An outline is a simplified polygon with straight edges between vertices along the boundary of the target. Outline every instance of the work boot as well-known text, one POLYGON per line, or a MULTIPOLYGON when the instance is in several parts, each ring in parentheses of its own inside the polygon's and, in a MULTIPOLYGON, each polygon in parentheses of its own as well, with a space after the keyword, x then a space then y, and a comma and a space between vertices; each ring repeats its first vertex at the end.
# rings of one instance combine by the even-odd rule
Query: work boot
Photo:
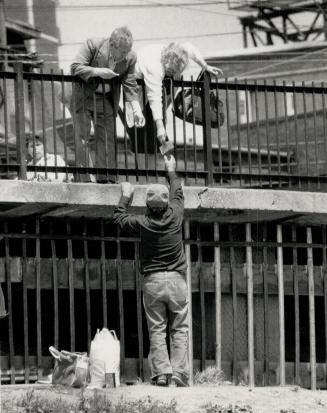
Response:
POLYGON ((160 374, 162 375, 158 375, 156 381, 157 386, 167 386, 168 384, 168 379, 166 374, 160 374))
POLYGON ((187 377, 180 373, 176 372, 175 371, 172 375, 172 382, 174 382, 175 383, 177 387, 188 387, 189 385, 187 377))

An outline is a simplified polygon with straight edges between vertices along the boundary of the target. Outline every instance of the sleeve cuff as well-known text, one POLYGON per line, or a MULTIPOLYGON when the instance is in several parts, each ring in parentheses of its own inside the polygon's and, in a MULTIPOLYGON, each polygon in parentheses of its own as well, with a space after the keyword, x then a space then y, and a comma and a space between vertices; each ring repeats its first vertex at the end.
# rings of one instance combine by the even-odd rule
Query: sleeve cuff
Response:
POLYGON ((136 100, 134 100, 130 102, 132 107, 133 113, 134 115, 137 112, 141 112, 141 108, 139 102, 136 100))

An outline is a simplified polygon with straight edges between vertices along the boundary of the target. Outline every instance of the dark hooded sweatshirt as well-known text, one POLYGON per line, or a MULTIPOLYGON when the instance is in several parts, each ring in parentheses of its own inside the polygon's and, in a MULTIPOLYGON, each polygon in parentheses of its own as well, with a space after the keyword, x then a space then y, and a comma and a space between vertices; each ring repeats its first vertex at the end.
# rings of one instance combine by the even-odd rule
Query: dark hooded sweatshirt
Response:
POLYGON ((168 208, 164 213, 161 218, 153 217, 149 212, 145 215, 133 215, 126 212, 131 198, 122 196, 114 212, 114 222, 120 226, 122 230, 141 239, 140 248, 140 258, 141 272, 145 276, 151 273, 165 271, 176 271, 184 275, 186 271, 186 263, 182 235, 182 230, 184 206, 184 200, 183 193, 180 181, 174 172, 169 172, 168 177, 170 184, 170 199, 168 208))

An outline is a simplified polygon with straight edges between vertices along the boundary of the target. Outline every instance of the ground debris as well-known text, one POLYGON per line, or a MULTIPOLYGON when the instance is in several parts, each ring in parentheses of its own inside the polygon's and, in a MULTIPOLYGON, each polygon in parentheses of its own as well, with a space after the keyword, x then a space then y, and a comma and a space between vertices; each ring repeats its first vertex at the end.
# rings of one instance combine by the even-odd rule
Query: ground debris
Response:
POLYGON ((205 406, 206 412, 207 413, 253 413, 252 407, 248 405, 237 405, 239 404, 233 405, 223 406, 216 404, 210 403, 205 406))

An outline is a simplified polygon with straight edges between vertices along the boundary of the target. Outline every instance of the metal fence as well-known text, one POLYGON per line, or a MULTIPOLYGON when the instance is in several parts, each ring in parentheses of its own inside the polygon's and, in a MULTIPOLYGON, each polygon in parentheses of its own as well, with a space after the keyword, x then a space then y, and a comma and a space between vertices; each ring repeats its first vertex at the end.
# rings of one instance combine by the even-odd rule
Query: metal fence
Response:
MULTIPOLYGON (((189 353, 192 380, 193 368, 202 370, 212 364, 223 370, 227 377, 235 383, 243 382, 253 385, 299 384, 311 388, 326 388, 327 338, 327 266, 326 227, 310 227, 274 224, 231 224, 203 223, 185 220, 184 239, 188 267, 187 278, 189 289, 190 310, 189 353)), ((54 344, 57 348, 75 351, 87 351, 97 328, 104 326, 117 331, 121 345, 121 379, 147 378, 149 374, 146 358, 149 346, 141 300, 142 280, 138 269, 139 255, 139 239, 131 238, 122 233, 111 223, 103 220, 30 220, 4 220, 0 222, 0 281, 4 290, 9 315, 1 324, 1 377, 4 382, 33 382, 49 371, 53 364, 47 347, 54 344)))
MULTIPOLYGON (((269 187, 317 190, 325 190, 327 160, 325 84, 282 83, 223 81, 213 82, 206 75, 203 81, 164 80, 165 100, 163 104, 167 133, 173 142, 178 172, 185 180, 185 184, 200 184, 239 187, 269 187), (224 114, 224 123, 218 127, 219 109, 224 114), (177 93, 185 99, 176 100, 177 93)), ((0 72, 0 84, 2 91, 0 114, 0 170, 2 178, 32 179, 38 176, 47 179, 54 173, 56 178, 79 181, 81 172, 97 175, 114 176, 115 181, 129 180, 142 183, 161 179, 164 175, 164 166, 152 121, 147 117, 147 127, 138 129, 133 127, 126 116, 126 102, 121 101, 114 127, 113 142, 108 134, 102 150, 103 164, 98 163, 96 154, 99 143, 97 136, 99 99, 105 101, 106 82, 102 82, 93 98, 94 106, 90 110, 93 119, 91 132, 82 137, 76 131, 81 123, 76 121, 72 89, 78 85, 84 88, 82 80, 64 74, 24 72, 17 66, 16 72, 0 72), (26 153, 26 133, 32 136, 39 135, 44 139, 44 153, 53 154, 52 161, 46 160, 42 165, 26 153), (84 158, 83 166, 77 160, 77 149, 82 143, 84 158)), ((140 82, 140 98, 147 114, 144 82, 140 82)))

